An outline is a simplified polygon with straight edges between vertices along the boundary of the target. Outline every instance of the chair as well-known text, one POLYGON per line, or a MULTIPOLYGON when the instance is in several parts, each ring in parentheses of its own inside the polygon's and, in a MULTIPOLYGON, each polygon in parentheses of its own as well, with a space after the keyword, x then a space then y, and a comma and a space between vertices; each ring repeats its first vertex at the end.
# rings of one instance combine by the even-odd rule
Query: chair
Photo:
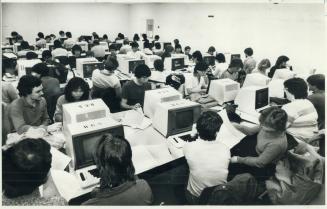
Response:
POLYGON ((105 89, 100 88, 93 86, 91 94, 92 98, 101 98, 104 102, 109 108, 111 113, 113 113, 121 111, 120 102, 121 99, 116 95, 115 89, 110 87, 105 89))
POLYGON ((50 96, 46 98, 47 105, 47 109, 49 117, 52 122, 54 122, 53 119, 56 108, 57 101, 60 96, 63 95, 63 92, 58 92, 57 94, 50 96))

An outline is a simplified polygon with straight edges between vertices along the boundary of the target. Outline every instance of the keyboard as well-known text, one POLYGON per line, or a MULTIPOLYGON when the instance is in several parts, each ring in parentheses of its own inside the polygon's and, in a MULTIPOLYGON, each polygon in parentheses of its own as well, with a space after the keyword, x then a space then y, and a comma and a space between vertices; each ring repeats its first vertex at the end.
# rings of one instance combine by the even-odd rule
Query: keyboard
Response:
POLYGON ((77 178, 81 186, 81 188, 86 188, 94 185, 99 184, 100 180, 99 175, 99 171, 96 167, 95 165, 85 168, 81 169, 75 171, 77 178))

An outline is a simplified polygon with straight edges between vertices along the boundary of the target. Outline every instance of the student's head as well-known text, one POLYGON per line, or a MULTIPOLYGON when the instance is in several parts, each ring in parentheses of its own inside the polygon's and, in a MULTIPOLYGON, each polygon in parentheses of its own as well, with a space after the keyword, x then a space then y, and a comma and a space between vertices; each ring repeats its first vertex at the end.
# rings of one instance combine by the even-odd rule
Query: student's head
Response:
POLYGON ((210 141, 214 141, 216 138, 217 133, 220 129, 220 128, 223 123, 222 119, 221 118, 216 112, 210 111, 205 111, 207 112, 203 112, 197 121, 196 126, 196 128, 200 138, 203 140, 210 141))
POLYGON ((105 40, 108 40, 108 38, 107 34, 104 34, 102 38, 105 40))
POLYGON ((38 38, 43 39, 44 38, 44 34, 41 32, 40 32, 36 35, 38 35, 38 38))
POLYGON ((20 78, 17 88, 19 93, 19 96, 24 97, 28 97, 33 100, 41 100, 43 95, 43 91, 42 83, 40 79, 31 75, 25 75, 20 78))
POLYGON ((146 48, 150 49, 151 47, 150 48, 150 44, 149 40, 146 40, 145 42, 144 40, 143 47, 146 48))
POLYGON ((22 43, 24 40, 22 36, 21 35, 17 35, 17 37, 16 38, 18 43, 22 43))
POLYGON ((147 34, 142 34, 143 41, 144 40, 148 39, 147 38, 147 34))
POLYGON ((118 61, 114 58, 112 57, 108 57, 106 61, 104 63, 104 69, 109 70, 107 71, 112 71, 116 70, 119 65, 118 61))
POLYGON ((229 68, 232 72, 236 72, 240 71, 243 67, 243 63, 241 59, 239 58, 234 58, 233 60, 232 58, 230 65, 229 63, 229 68))
POLYGON ((61 30, 60 32, 59 30, 59 33, 60 37, 64 37, 65 36, 65 32, 61 30))
POLYGON ((287 63, 289 60, 289 58, 287 56, 283 55, 281 57, 280 55, 276 61, 275 66, 278 68, 286 68, 287 64, 287 63))
POLYGON ((156 71, 160 71, 160 72, 164 71, 164 64, 162 60, 160 59, 156 59, 154 62, 154 67, 156 71))
POLYGON ((61 42, 59 40, 55 40, 54 43, 54 47, 55 49, 60 48, 62 47, 61 42))
POLYGON ((66 32, 66 37, 68 38, 72 38, 72 36, 71 32, 66 32))
POLYGON ((183 53, 182 50, 182 46, 180 44, 176 44, 175 47, 175 53, 183 53))
POLYGON ((38 78, 42 78, 42 77, 50 75, 49 74, 49 70, 48 66, 44 63, 39 63, 37 64, 36 64, 32 67, 31 74, 32 75, 38 78))
POLYGON ((244 52, 247 58, 248 57, 253 55, 253 49, 249 47, 245 49, 244 52))
POLYGON ((88 83, 83 79, 79 77, 75 77, 71 79, 70 79, 66 86, 64 90, 65 99, 69 102, 81 101, 86 100, 89 98, 89 93, 90 89, 88 83))
POLYGON ((26 59, 28 60, 37 59, 38 58, 38 54, 34 53, 36 52, 30 51, 26 53, 26 59))
POLYGON ((295 99, 306 99, 308 95, 308 87, 305 81, 301 78, 292 78, 285 81, 284 82, 284 89, 288 100, 292 101, 295 99))
POLYGON ((178 39, 174 39, 174 43, 175 45, 179 44, 179 40, 178 39))
POLYGON ((124 34, 120 33, 119 32, 118 37, 119 39, 123 40, 125 38, 124 34))
POLYGON ((133 52, 139 51, 138 50, 139 44, 137 42, 133 42, 130 44, 133 52))
POLYGON ((25 138, 12 146, 7 150, 2 152, 3 160, 3 169, 2 174, 3 186, 4 194, 9 198, 19 197, 20 196, 29 194, 36 190, 39 186, 43 184, 47 181, 48 173, 51 167, 52 157, 50 151, 50 147, 49 143, 44 140, 39 138, 35 139, 29 138, 25 138))
POLYGON ((185 83, 185 78, 183 74, 170 74, 170 75, 166 77, 166 82, 165 84, 170 86, 176 89, 177 90, 179 89, 181 85, 185 83))
POLYGON ((52 58, 52 55, 50 50, 44 50, 42 53, 42 60, 45 61, 46 61, 52 58))
POLYGON ((202 62, 197 62, 194 68, 193 74, 197 76, 205 76, 207 72, 208 68, 208 65, 206 63, 202 62))
POLYGON ((16 37, 19 35, 16 31, 12 31, 11 33, 11 37, 15 38, 16 37))
POLYGON ((133 42, 134 40, 135 42, 140 40, 140 38, 138 34, 134 34, 133 38, 133 42))
POLYGON ((271 63, 270 63, 269 59, 264 59, 260 61, 258 65, 258 70, 261 72, 265 73, 267 69, 271 67, 271 63))
POLYGON ((190 54, 191 47, 190 46, 186 46, 184 49, 184 53, 186 54, 190 54))
POLYGON ((151 71, 148 66, 144 64, 142 64, 138 65, 135 69, 134 74, 139 83, 143 84, 147 83, 149 78, 151 75, 151 71))
POLYGON ((169 45, 168 44, 165 48, 165 52, 171 54, 174 50, 173 46, 169 45))
POLYGON ((20 46, 21 46, 22 51, 23 50, 28 49, 30 49, 30 46, 28 42, 26 41, 22 41, 20 46))
POLYGON ((307 79, 308 84, 309 88, 309 90, 313 91, 314 93, 318 91, 325 91, 325 75, 321 74, 316 74, 309 76, 307 79))
POLYGON ((155 44, 154 42, 155 49, 159 50, 160 48, 161 50, 161 43, 157 42, 155 44))
POLYGON ((51 41, 51 37, 52 36, 48 35, 46 36, 45 37, 46 43, 50 43, 51 41))
POLYGON ((116 53, 117 49, 117 48, 115 44, 111 44, 110 46, 109 44, 109 52, 114 53, 116 53))
POLYGON ((80 45, 74 45, 72 48, 72 54, 76 57, 80 57, 82 52, 82 49, 80 45))
POLYGON ((225 63, 226 62, 225 57, 226 56, 222 53, 219 53, 215 56, 215 60, 216 59, 218 63, 225 63))
POLYGON ((129 45, 129 40, 125 39, 124 38, 123 44, 125 45, 129 45))
POLYGON ((214 46, 210 46, 208 49, 208 53, 211 55, 214 55, 214 53, 216 50, 214 46))
POLYGON ((132 152, 131 147, 128 141, 122 137, 118 136, 114 136, 110 134, 104 134, 100 139, 95 147, 94 158, 97 167, 99 171, 100 177, 100 189, 113 188, 118 186, 128 181, 133 181, 135 178, 135 169, 133 165, 132 158, 132 152))
POLYGON ((260 124, 261 128, 261 131, 267 132, 272 134, 275 133, 282 133, 286 131, 286 126, 288 118, 287 113, 283 109, 276 107, 269 107, 261 112, 259 119, 260 124))
POLYGON ((161 38, 160 37, 159 35, 155 35, 154 37, 155 41, 157 41, 161 38))
POLYGON ((50 37, 53 39, 57 38, 56 37, 56 35, 54 34, 50 34, 50 37))
POLYGON ((204 61, 203 60, 202 53, 201 52, 197 50, 198 51, 193 52, 192 56, 192 60, 193 59, 195 63, 200 62, 204 61))
POLYGON ((99 45, 99 40, 97 39, 96 38, 93 42, 94 45, 99 45))

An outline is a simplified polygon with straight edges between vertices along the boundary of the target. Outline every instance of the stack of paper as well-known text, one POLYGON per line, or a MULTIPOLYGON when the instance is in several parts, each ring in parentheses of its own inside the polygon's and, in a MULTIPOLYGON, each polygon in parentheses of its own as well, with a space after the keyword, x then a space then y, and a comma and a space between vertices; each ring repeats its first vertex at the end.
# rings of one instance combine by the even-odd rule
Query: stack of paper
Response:
POLYGON ((143 112, 141 108, 137 109, 139 110, 133 110, 127 111, 123 119, 122 120, 122 124, 128 126, 132 127, 133 128, 144 129, 151 125, 152 123, 152 121, 144 116, 143 112))

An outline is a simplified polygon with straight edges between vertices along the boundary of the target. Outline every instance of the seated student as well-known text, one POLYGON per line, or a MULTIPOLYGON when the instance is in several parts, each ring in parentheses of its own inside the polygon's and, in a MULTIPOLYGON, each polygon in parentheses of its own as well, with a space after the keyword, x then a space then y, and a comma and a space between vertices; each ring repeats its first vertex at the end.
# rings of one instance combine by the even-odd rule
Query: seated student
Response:
POLYGON ((28 52, 31 52, 32 50, 31 51, 30 46, 28 42, 26 41, 22 41, 20 45, 21 46, 21 50, 17 52, 18 57, 22 57, 26 56, 27 51, 28 52))
POLYGON ((64 48, 68 50, 72 50, 70 49, 75 45, 76 41, 76 40, 72 38, 72 36, 71 32, 66 32, 66 36, 67 38, 63 43, 64 48))
POLYGON ((143 46, 143 53, 146 55, 152 55, 153 53, 151 50, 152 47, 151 46, 150 42, 147 40, 148 41, 144 41, 143 46))
POLYGON ((271 68, 268 74, 268 77, 273 78, 274 75, 276 70, 279 69, 283 69, 287 67, 288 66, 287 63, 289 60, 289 58, 287 56, 283 55, 281 56, 279 56, 276 61, 275 65, 271 68))
POLYGON ((107 34, 104 34, 102 37, 102 41, 105 42, 109 43, 108 44, 112 42, 110 41, 107 34))
POLYGON ((174 41, 174 45, 176 48, 176 45, 180 44, 178 39, 174 39, 173 43, 174 41))
POLYGON ((8 105, 13 101, 18 98, 18 94, 15 88, 12 84, 11 82, 2 81, 1 83, 2 89, 2 103, 8 105))
POLYGON ((31 60, 38 59, 38 54, 32 51, 30 51, 26 53, 26 60, 31 60))
POLYGON ((72 68, 76 68, 76 59, 78 58, 82 58, 86 56, 82 56, 82 49, 80 45, 74 45, 71 50, 73 55, 74 56, 69 56, 68 58, 70 67, 72 68))
POLYGON ((159 35, 155 35, 154 38, 153 42, 152 40, 152 45, 153 45, 157 42, 159 42, 160 36, 159 35))
POLYGON ((196 124, 196 128, 199 136, 197 140, 192 142, 186 143, 183 148, 183 152, 188 164, 190 172, 188 182, 186 193, 186 199, 191 204, 198 204, 199 197, 203 189, 225 183, 227 182, 228 171, 228 167, 230 159, 230 152, 228 147, 216 140, 217 132, 218 133, 223 122, 220 116, 216 112, 210 111, 202 113, 196 124))
POLYGON ((313 104, 307 99, 308 95, 308 87, 305 81, 301 78, 292 78, 285 81, 284 84, 285 93, 288 100, 291 101, 290 103, 283 105, 282 109, 284 109, 288 115, 287 132, 298 140, 306 142, 310 142, 314 136, 314 132, 317 131, 317 121, 318 117, 317 112, 313 104))
POLYGON ((141 35, 143 39, 142 42, 143 40, 143 42, 149 39, 147 39, 147 34, 143 34, 141 35))
POLYGON ((93 43, 94 45, 91 49, 91 50, 94 54, 94 57, 98 59, 100 60, 98 61, 102 61, 104 59, 105 55, 105 47, 99 44, 99 40, 94 40, 93 43))
POLYGON ((316 74, 312 75, 307 78, 307 82, 309 87, 309 90, 313 92, 312 94, 308 96, 308 100, 311 101, 315 108, 318 114, 318 129, 320 130, 325 129, 325 75, 321 74, 316 74))
POLYGON ((215 57, 216 61, 215 68, 213 72, 213 76, 218 77, 216 78, 220 78, 222 73, 228 69, 228 64, 226 62, 224 54, 220 53, 218 53, 215 57))
POLYGON ((159 42, 155 42, 154 44, 154 48, 151 50, 154 52, 152 53, 161 57, 162 56, 164 52, 161 48, 161 43, 159 42))
POLYGON ((47 130, 47 126, 50 121, 47 110, 47 105, 45 99, 41 96, 43 96, 43 91, 42 82, 40 79, 30 75, 25 75, 20 78, 17 88, 19 92, 20 97, 12 102, 8 109, 9 115, 9 121, 13 127, 13 131, 15 131, 19 134, 26 132, 29 128, 34 127, 39 127, 47 130))
POLYGON ((171 74, 166 77, 166 81, 165 84, 174 88, 180 92, 183 96, 184 98, 185 92, 185 78, 183 74, 171 74))
POLYGON ((203 57, 201 52, 197 50, 198 51, 193 52, 192 57, 193 62, 196 64, 199 62, 202 62, 203 61, 203 57))
POLYGON ((79 77, 75 77, 71 79, 70 79, 66 86, 65 87, 64 91, 64 95, 60 96, 57 101, 56 109, 54 115, 54 121, 57 122, 61 122, 63 119, 63 104, 87 100, 90 98, 89 95, 90 89, 88 83, 83 79, 79 77))
POLYGON ((61 30, 60 32, 59 30, 59 38, 58 36, 59 40, 61 38, 67 38, 65 36, 65 32, 61 30))
MULTIPOLYGON (((164 69, 164 64, 161 59, 157 59, 156 61, 155 59, 153 66, 154 64, 154 71, 151 72, 151 76, 150 79, 154 81, 165 82, 168 75, 169 74, 167 70, 166 72, 164 69)), ((157 87, 162 86, 162 84, 157 84, 157 87)))
POLYGON ((150 187, 146 181, 142 179, 138 179, 135 175, 135 169, 132 160, 132 151, 129 142, 124 138, 117 136, 113 136, 110 134, 105 134, 100 139, 95 148, 94 158, 97 167, 100 172, 100 187, 95 188, 93 192, 91 193, 93 197, 89 200, 83 203, 83 205, 136 205, 151 205, 153 202, 153 195, 150 187))
POLYGON ((25 138, 6 150, 2 150, 2 163, 3 167, 2 174, 2 182, 3 188, 2 205, 63 205, 67 204, 63 198, 56 192, 55 186, 49 175, 50 167, 51 169, 52 156, 50 152, 50 144, 41 138, 34 139, 30 138, 25 138), (39 191, 39 186, 44 184, 44 188, 50 188, 45 190, 42 197, 39 191))
POLYGON ((49 43, 53 42, 52 41, 51 37, 52 36, 49 35, 45 36, 46 44, 49 43))
POLYGON ((36 46, 38 49, 43 48, 45 48, 47 42, 46 41, 44 38, 44 34, 41 32, 40 32, 36 35, 38 35, 38 40, 36 42, 36 46))
POLYGON ((182 48, 180 44, 176 44, 178 45, 175 45, 175 49, 174 53, 177 54, 183 54, 182 48))
POLYGON ((249 47, 250 48, 246 48, 244 51, 246 59, 244 61, 244 65, 243 70, 247 73, 245 74, 250 74, 254 70, 256 66, 256 62, 253 58, 252 56, 253 54, 253 49, 249 47))
POLYGON ((267 76, 268 72, 267 74, 267 68, 268 70, 271 66, 271 64, 269 60, 270 59, 262 59, 259 63, 257 67, 257 69, 253 70, 252 73, 259 73, 265 76, 267 76))
POLYGON ((164 52, 161 57, 163 62, 164 62, 164 61, 166 57, 171 57, 172 53, 174 50, 174 49, 171 45, 167 45, 164 50, 164 52))
POLYGON ((258 65, 258 69, 257 71, 253 70, 252 73, 246 74, 246 80, 244 84, 244 85, 249 86, 265 86, 269 84, 265 82, 268 80, 270 80, 270 79, 265 73, 266 69, 270 67, 270 61, 267 59, 263 59, 258 65))
POLYGON ((140 40, 140 38, 138 34, 136 32, 133 37, 133 42, 141 41, 140 40))
POLYGON ((67 79, 68 70, 65 66, 65 65, 52 59, 52 55, 50 51, 48 50, 44 50, 42 53, 42 60, 47 66, 52 68, 49 74, 52 77, 54 77, 58 79, 60 83, 65 83, 67 79))
POLYGON ((195 65, 192 78, 193 79, 189 80, 187 79, 185 84, 186 92, 187 95, 190 95, 192 100, 196 100, 200 94, 205 94, 206 90, 208 86, 208 79, 206 74, 208 67, 204 62, 199 62, 195 65), (196 97, 193 99, 192 98, 194 96, 196 97))
POLYGON ((288 118, 287 114, 284 110, 277 107, 271 107, 262 111, 262 112, 259 118, 260 126, 256 127, 254 132, 247 136, 231 149, 231 153, 232 157, 230 162, 229 171, 229 179, 238 174, 245 173, 249 173, 256 177, 257 180, 266 180, 275 173, 276 164, 283 156, 286 153, 288 146, 286 134, 286 125, 288 118))
POLYGON ((54 51, 53 49, 51 53, 53 58, 59 57, 62 56, 68 56, 68 51, 66 49, 62 48, 61 42, 59 40, 55 40, 54 43, 54 51))
POLYGON ((151 72, 148 66, 144 64, 141 64, 136 67, 134 72, 135 78, 134 78, 123 85, 122 92, 122 96, 121 107, 125 109, 136 109, 140 107, 143 107, 145 90, 146 91, 151 89, 151 85, 148 81, 149 77, 151 76, 151 72))
POLYGON ((53 41, 56 40, 56 35, 52 34, 50 34, 51 40, 51 42, 55 42, 53 41))
POLYGON ((136 59, 140 59, 146 55, 143 52, 139 51, 139 44, 136 42, 132 42, 131 44, 132 50, 127 53, 127 57, 136 59))
POLYGON ((193 59, 192 58, 192 55, 190 54, 191 48, 190 46, 186 46, 184 49, 184 54, 188 56, 189 60, 193 59))
POLYGON ((239 71, 241 71, 243 67, 243 64, 241 59, 237 58, 233 59, 232 59, 227 70, 223 72, 220 78, 228 78, 232 80, 237 81, 239 78, 239 71))
POLYGON ((212 56, 216 56, 215 55, 214 53, 216 52, 216 50, 214 46, 210 46, 208 49, 207 53, 212 56))
POLYGON ((120 53, 122 54, 126 54, 133 49, 132 48, 130 45, 128 40, 124 40, 123 43, 122 47, 120 49, 120 53))

